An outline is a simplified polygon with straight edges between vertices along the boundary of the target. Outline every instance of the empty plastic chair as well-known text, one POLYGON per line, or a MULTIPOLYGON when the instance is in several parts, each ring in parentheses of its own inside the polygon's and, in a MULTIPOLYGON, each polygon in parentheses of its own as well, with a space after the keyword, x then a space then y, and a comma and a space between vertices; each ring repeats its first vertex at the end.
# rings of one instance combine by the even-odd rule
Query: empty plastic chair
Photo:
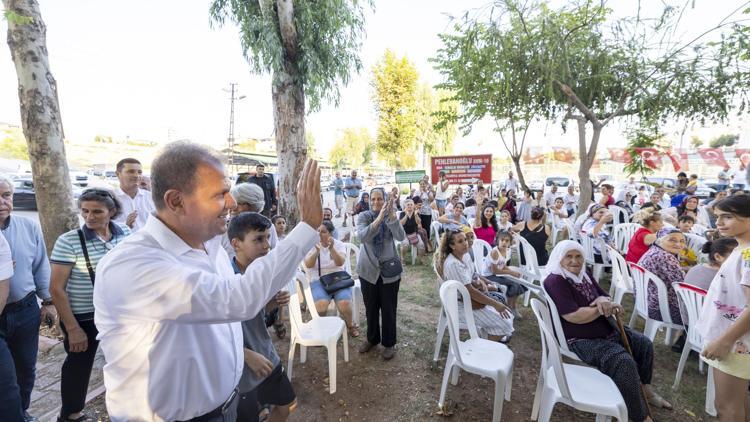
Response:
POLYGON ((478 337, 472 311, 470 306, 459 306, 459 293, 464 304, 470 304, 470 299, 468 291, 460 282, 454 280, 450 280, 443 283, 440 289, 440 298, 447 317, 450 336, 450 344, 441 387, 441 391, 438 405, 441 409, 444 404, 448 381, 452 377, 452 385, 458 383, 459 369, 493 379, 495 383, 494 403, 492 421, 496 422, 500 421, 502 413, 503 399, 510 401, 513 363, 514 353, 503 344, 478 337), (459 330, 459 312, 463 312, 470 337, 464 341, 460 341, 459 330))

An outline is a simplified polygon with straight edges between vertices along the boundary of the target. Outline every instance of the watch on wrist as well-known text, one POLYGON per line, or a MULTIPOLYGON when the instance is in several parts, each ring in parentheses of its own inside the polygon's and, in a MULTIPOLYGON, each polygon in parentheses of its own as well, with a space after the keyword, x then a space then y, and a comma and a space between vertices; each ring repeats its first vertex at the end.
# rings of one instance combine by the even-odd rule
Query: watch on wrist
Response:
POLYGON ((50 299, 46 299, 41 302, 41 305, 44 306, 48 306, 53 305, 53 301, 50 297, 50 299))

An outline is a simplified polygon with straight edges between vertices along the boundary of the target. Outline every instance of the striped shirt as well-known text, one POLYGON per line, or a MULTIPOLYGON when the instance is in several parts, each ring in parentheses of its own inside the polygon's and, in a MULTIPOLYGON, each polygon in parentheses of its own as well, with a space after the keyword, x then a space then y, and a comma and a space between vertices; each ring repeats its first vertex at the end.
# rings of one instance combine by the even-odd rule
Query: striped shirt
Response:
MULTIPOLYGON (((72 266, 66 289, 73 314, 94 313, 93 298, 93 285, 87 268, 82 246, 76 229, 62 234, 57 240, 51 254, 50 262, 59 265, 72 266)), ((132 232, 126 225, 114 222, 110 222, 109 228, 112 236, 108 242, 104 242, 94 231, 89 229, 84 224, 82 228, 91 265, 95 272, 99 260, 111 249, 132 232)))

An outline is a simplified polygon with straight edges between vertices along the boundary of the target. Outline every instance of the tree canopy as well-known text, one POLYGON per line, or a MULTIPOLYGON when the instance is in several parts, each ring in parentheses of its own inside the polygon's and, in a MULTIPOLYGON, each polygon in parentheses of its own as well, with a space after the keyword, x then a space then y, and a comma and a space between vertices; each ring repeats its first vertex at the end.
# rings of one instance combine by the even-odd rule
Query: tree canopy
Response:
POLYGON ((375 142, 367 128, 362 127, 360 128, 345 128, 340 134, 332 148, 329 155, 329 163, 334 167, 338 169, 345 168, 364 168, 370 164, 375 150, 375 142))
MULTIPOLYGON (((294 26, 298 43, 292 49, 297 55, 293 58, 299 68, 299 73, 311 111, 317 110, 323 102, 329 101, 337 104, 340 96, 339 86, 348 84, 352 70, 359 72, 362 66, 359 56, 364 34, 364 7, 372 7, 372 2, 365 0, 324 0, 315 2, 299 1, 294 3, 294 26)), ((276 1, 266 0, 213 0, 209 10, 212 20, 220 25, 230 21, 240 26, 240 37, 243 53, 255 73, 271 73, 275 75, 284 69, 283 61, 285 50, 281 33, 276 1)))

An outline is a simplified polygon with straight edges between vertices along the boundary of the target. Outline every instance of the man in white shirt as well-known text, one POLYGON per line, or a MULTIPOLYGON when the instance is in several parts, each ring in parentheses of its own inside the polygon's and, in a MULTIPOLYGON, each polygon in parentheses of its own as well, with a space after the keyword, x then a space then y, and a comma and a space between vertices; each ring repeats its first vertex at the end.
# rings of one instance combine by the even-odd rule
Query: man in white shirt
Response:
POLYGON ((187 142, 169 144, 154 162, 151 175, 156 211, 142 229, 122 242, 99 262, 94 293, 95 316, 101 346, 107 363, 103 369, 108 413, 112 421, 185 421, 200 417, 201 422, 235 421, 237 386, 243 370, 242 333, 240 322, 251 318, 293 277, 298 263, 319 239, 316 229, 323 219, 320 198, 320 173, 316 161, 308 160, 297 188, 301 222, 267 255, 254 261, 242 275, 234 273, 226 253, 220 244, 220 235, 226 231, 226 217, 236 204, 230 193, 229 183, 220 160, 203 147, 187 142))
POLYGON ((552 207, 554 204, 555 199, 559 196, 557 192, 558 192, 558 188, 556 184, 552 184, 550 191, 546 192, 543 197, 544 207, 552 207))
POLYGON ((114 192, 115 196, 122 206, 122 213, 114 220, 123 223, 130 227, 132 232, 135 232, 144 226, 150 214, 155 211, 154 203, 150 192, 139 187, 142 180, 142 166, 140 162, 133 158, 126 158, 121 160, 117 163, 116 172, 119 182, 119 186, 114 192))
POLYGON ((517 192, 520 190, 518 189, 519 185, 517 179, 514 179, 513 171, 509 171, 508 175, 508 179, 505 182, 505 183, 504 187, 506 191, 515 190, 513 191, 517 192))
POLYGON ((573 215, 579 202, 579 197, 575 193, 573 184, 569 184, 567 188, 567 193, 563 197, 564 203, 569 217, 573 215))
POLYGON ((660 186, 656 188, 655 192, 661 195, 661 200, 659 203, 662 209, 670 208, 671 206, 671 198, 666 192, 666 188, 662 186, 660 186))

